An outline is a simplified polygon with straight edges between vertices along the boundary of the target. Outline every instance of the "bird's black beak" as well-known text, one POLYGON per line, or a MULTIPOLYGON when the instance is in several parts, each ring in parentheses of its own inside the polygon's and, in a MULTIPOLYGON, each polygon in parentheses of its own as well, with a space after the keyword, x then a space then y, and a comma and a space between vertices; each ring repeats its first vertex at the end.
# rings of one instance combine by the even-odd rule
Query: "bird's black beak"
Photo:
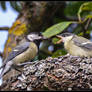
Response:
POLYGON ((56 37, 60 39, 60 40, 56 42, 56 44, 60 44, 62 41, 62 36, 60 35, 56 35, 56 37))

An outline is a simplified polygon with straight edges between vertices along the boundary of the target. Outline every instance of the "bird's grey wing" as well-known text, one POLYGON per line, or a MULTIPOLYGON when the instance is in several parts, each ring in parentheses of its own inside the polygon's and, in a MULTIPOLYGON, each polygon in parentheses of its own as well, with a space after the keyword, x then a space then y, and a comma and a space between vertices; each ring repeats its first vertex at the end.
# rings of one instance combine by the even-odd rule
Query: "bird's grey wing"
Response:
POLYGON ((4 67, 8 61, 12 60, 13 58, 22 53, 28 49, 30 43, 28 42, 26 42, 22 44, 15 47, 9 55, 4 61, 1 67, 0 68, 0 69, 4 67))
POLYGON ((9 61, 13 59, 13 58, 27 50, 29 47, 30 42, 26 42, 20 45, 15 47, 9 55, 7 59, 5 60, 8 61, 9 61))
POLYGON ((78 46, 88 50, 92 50, 92 42, 85 38, 81 37, 81 40, 78 36, 77 40, 75 37, 73 40, 74 44, 78 46))
POLYGON ((29 42, 26 42, 14 48, 11 53, 10 53, 8 57, 3 63, 2 67, 0 68, 4 68, 3 69, 0 75, 0 78, 6 73, 9 71, 13 63, 12 59, 18 55, 22 53, 28 49, 30 44, 29 42))

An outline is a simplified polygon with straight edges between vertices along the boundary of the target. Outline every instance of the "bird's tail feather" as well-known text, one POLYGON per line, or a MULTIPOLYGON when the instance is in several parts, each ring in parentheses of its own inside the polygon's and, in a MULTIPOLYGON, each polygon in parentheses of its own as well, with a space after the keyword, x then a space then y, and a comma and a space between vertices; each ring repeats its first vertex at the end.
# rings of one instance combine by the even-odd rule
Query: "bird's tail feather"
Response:
POLYGON ((0 68, 1 69, 6 65, 3 64, 0 68))
POLYGON ((4 66, 5 68, 6 62, 7 64, 7 60, 6 58, 3 62, 2 66, 0 68, 1 70, 4 66))
POLYGON ((2 71, 0 75, 0 79, 11 69, 13 62, 12 61, 8 61, 5 66, 4 66, 2 71))

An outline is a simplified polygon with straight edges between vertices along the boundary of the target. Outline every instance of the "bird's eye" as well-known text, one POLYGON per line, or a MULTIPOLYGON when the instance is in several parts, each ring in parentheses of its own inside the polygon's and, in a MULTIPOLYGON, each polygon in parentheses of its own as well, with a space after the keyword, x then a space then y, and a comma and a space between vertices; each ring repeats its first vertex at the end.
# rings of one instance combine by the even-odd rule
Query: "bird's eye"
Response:
POLYGON ((66 34, 61 35, 64 37, 65 37, 68 35, 66 34))
POLYGON ((66 33, 61 35, 64 37, 71 36, 73 34, 69 33, 66 33))
POLYGON ((63 36, 64 37, 66 37, 65 33, 63 36))

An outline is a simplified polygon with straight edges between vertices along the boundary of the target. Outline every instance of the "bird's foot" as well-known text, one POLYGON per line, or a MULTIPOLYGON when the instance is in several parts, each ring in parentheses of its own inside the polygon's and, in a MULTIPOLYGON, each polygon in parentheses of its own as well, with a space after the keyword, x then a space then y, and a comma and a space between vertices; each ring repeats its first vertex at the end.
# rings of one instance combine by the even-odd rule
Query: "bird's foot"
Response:
POLYGON ((74 56, 70 55, 70 58, 81 58, 78 56, 74 56))
POLYGON ((68 54, 64 55, 64 57, 69 57, 70 56, 69 52, 68 54))
POLYGON ((70 56, 69 52, 68 54, 67 52, 66 56, 70 56))
POLYGON ((31 61, 19 64, 17 65, 20 67, 30 64, 35 64, 35 62, 29 62, 31 61))
POLYGON ((21 70, 15 67, 14 69, 18 71, 19 72, 23 72, 21 70))
POLYGON ((14 68, 16 71, 23 72, 19 69, 20 67, 16 65, 11 65, 13 66, 13 70, 14 68))

